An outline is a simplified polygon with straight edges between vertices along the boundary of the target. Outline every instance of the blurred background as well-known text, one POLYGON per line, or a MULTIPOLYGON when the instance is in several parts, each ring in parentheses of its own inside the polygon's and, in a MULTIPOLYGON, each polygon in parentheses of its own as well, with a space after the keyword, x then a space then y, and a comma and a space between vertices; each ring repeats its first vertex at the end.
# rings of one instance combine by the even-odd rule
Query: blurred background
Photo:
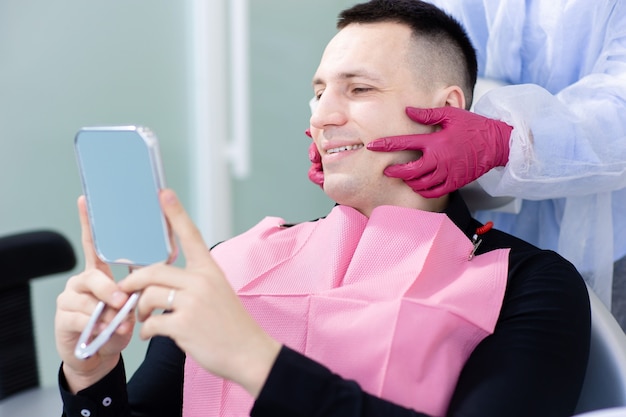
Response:
MULTIPOLYGON (((282 217, 293 223, 323 216, 333 204, 307 177, 309 139, 305 135, 310 113, 307 103, 312 96, 311 80, 326 42, 335 34, 336 13, 357 1, 339 0, 191 0, 169 1, 140 0, 95 2, 76 0, 3 0, 0 4, 0 236, 38 229, 52 229, 68 237, 80 259, 75 271, 34 281, 31 287, 41 385, 55 385, 59 363, 53 332, 56 297, 63 289, 66 279, 83 268, 75 199, 82 193, 73 148, 74 135, 83 126, 110 125, 142 125, 150 127, 159 138, 168 187, 175 189, 210 245, 249 228, 267 215, 282 217)), ((135 337, 124 355, 130 375, 142 359, 147 344, 135 337)))

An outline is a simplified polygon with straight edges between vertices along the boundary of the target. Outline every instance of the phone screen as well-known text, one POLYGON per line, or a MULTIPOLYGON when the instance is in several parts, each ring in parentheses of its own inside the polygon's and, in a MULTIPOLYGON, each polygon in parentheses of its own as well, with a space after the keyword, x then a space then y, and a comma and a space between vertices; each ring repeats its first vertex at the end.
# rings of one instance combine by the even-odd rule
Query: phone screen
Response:
POLYGON ((106 263, 142 266, 169 260, 172 254, 172 246, 169 229, 159 203, 159 190, 165 186, 156 137, 146 128, 130 126, 131 127, 106 127, 82 128, 75 137, 75 147, 84 194, 86 198, 92 235, 96 252, 100 259, 106 263))

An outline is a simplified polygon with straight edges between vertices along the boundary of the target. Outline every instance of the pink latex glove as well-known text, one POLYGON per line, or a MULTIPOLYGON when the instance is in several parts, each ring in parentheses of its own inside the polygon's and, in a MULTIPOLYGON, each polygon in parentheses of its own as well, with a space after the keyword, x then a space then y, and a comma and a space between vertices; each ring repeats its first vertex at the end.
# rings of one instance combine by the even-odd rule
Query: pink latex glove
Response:
POLYGON ((512 127, 503 122, 485 117, 460 108, 447 106, 442 108, 422 109, 407 107, 406 114, 415 122, 427 125, 440 125, 442 129, 434 133, 395 136, 378 139, 367 144, 368 150, 385 152, 407 150, 422 151, 422 157, 409 163, 388 166, 383 173, 388 176, 402 179, 417 193, 427 198, 437 198, 460 188, 475 180, 494 167, 507 165, 509 154, 509 143, 512 127))
MULTIPOLYGON (((308 176, 311 181, 319 186, 323 189, 324 177, 323 170, 321 162, 321 156, 314 141, 312 142, 309 148, 309 158, 311 162, 311 166, 308 172, 308 176)), ((304 132, 308 137, 312 138, 309 128, 304 132)))

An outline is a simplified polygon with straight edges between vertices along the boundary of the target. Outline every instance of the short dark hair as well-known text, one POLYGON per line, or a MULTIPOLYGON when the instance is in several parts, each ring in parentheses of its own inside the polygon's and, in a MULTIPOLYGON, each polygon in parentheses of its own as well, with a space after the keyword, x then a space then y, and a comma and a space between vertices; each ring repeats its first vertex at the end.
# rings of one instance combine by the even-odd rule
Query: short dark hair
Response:
MULTIPOLYGON (((476 52, 463 26, 455 19, 434 5, 418 0, 372 0, 367 2, 358 4, 342 11, 339 15, 337 27, 340 30, 353 23, 366 23, 395 22, 409 26, 415 37, 428 40, 438 47, 442 48, 450 54, 461 55, 460 65, 465 68, 459 68, 465 85, 462 85, 467 103, 466 107, 469 108, 471 104, 474 86, 477 78, 477 63, 476 52)), ((450 60, 460 62, 453 55, 450 60)))

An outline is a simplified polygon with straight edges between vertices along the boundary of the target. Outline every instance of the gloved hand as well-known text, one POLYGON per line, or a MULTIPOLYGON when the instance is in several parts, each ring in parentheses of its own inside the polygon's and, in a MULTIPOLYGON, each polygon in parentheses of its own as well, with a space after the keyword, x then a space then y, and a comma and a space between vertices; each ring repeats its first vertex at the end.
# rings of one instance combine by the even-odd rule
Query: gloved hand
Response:
MULTIPOLYGON (((309 148, 309 158, 311 162, 311 166, 308 172, 308 176, 311 181, 319 186, 323 188, 324 179, 324 175, 322 166, 321 161, 321 156, 314 141, 312 142, 309 148)), ((309 128, 305 132, 306 135, 311 138, 311 134, 309 128)))
POLYGON ((510 150, 509 143, 512 127, 503 122, 485 117, 460 108, 447 106, 442 108, 422 109, 407 107, 406 114, 415 122, 427 125, 441 125, 441 130, 428 134, 405 135, 381 138, 367 144, 368 150, 385 152, 407 150, 417 150, 423 153, 422 157, 409 163, 388 166, 383 173, 388 176, 402 179, 417 193, 427 198, 437 198, 465 186, 493 168, 507 164, 510 150))

